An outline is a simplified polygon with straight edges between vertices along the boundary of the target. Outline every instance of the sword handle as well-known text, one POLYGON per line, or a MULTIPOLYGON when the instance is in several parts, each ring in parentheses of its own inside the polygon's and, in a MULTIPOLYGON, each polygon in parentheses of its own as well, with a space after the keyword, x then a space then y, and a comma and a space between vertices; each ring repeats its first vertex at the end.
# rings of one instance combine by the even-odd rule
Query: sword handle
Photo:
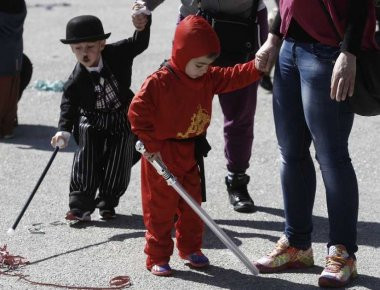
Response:
POLYGON ((148 153, 142 141, 138 140, 136 143, 135 147, 137 151, 141 153, 153 166, 160 175, 166 180, 169 185, 172 185, 176 180, 176 179, 168 169, 161 159, 157 154, 146 154, 148 153))

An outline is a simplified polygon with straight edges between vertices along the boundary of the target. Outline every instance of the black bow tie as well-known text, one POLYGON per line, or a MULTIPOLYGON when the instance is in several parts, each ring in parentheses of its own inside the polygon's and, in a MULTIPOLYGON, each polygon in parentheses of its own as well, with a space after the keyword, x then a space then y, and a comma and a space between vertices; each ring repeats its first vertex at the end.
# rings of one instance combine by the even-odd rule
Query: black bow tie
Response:
POLYGON ((108 73, 104 66, 100 72, 96 71, 91 71, 90 74, 91 78, 95 84, 99 84, 100 82, 100 78, 103 77, 105 79, 109 78, 108 77, 108 73))

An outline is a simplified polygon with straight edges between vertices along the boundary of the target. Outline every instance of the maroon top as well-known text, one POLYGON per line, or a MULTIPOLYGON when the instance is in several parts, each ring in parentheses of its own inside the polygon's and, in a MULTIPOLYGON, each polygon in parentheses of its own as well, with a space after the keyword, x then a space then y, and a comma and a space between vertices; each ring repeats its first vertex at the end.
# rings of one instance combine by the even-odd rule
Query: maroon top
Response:
MULTIPOLYGON (((355 22, 355 13, 361 13, 349 8, 350 0, 345 0, 323 1, 329 12, 342 39, 337 39, 337 35, 329 21, 327 16, 323 9, 319 0, 308 1, 302 0, 280 0, 280 6, 281 23, 280 30, 281 34, 287 36, 290 25, 292 21, 296 21, 305 32, 318 42, 332 46, 339 46, 340 41, 345 39, 348 34, 357 34, 351 31, 356 29, 351 27, 355 22)), ((363 20, 367 19, 364 25, 364 30, 361 45, 362 50, 368 50, 379 49, 374 39, 374 34, 376 26, 375 10, 373 1, 358 1, 366 15, 363 20), (364 9, 363 5, 367 5, 368 2, 368 7, 364 9)))

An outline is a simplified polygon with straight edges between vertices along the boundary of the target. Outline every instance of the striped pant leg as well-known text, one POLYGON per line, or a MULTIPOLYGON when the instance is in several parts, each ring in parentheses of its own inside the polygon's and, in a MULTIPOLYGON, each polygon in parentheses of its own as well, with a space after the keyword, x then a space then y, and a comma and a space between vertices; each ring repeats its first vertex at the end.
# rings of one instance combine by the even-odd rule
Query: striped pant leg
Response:
POLYGON ((104 168, 104 172, 99 189, 98 204, 100 208, 113 208, 117 206, 120 198, 125 192, 129 184, 133 159, 134 147, 134 137, 127 129, 123 135, 109 135, 107 139, 107 150, 104 168))
POLYGON ((102 174, 103 162, 103 154, 105 143, 105 137, 104 133, 100 132, 88 123, 84 117, 81 117, 81 121, 79 127, 79 149, 75 152, 72 168, 70 187, 69 204, 70 209, 77 209, 85 211, 93 211, 95 207, 95 196, 97 189, 98 189, 102 174))

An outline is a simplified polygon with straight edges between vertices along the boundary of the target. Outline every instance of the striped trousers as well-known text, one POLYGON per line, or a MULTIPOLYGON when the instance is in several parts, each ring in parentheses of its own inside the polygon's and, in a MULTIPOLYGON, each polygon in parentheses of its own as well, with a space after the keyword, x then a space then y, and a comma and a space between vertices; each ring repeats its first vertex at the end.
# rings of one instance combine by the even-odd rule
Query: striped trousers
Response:
POLYGON ((96 207, 103 209, 110 209, 116 207, 119 202, 119 198, 123 195, 127 188, 129 183, 133 158, 135 139, 127 125, 125 113, 121 112, 116 112, 112 113, 94 113, 87 116, 81 116, 79 122, 79 147, 74 156, 70 185, 69 204, 70 209, 76 209, 93 212, 96 207))

